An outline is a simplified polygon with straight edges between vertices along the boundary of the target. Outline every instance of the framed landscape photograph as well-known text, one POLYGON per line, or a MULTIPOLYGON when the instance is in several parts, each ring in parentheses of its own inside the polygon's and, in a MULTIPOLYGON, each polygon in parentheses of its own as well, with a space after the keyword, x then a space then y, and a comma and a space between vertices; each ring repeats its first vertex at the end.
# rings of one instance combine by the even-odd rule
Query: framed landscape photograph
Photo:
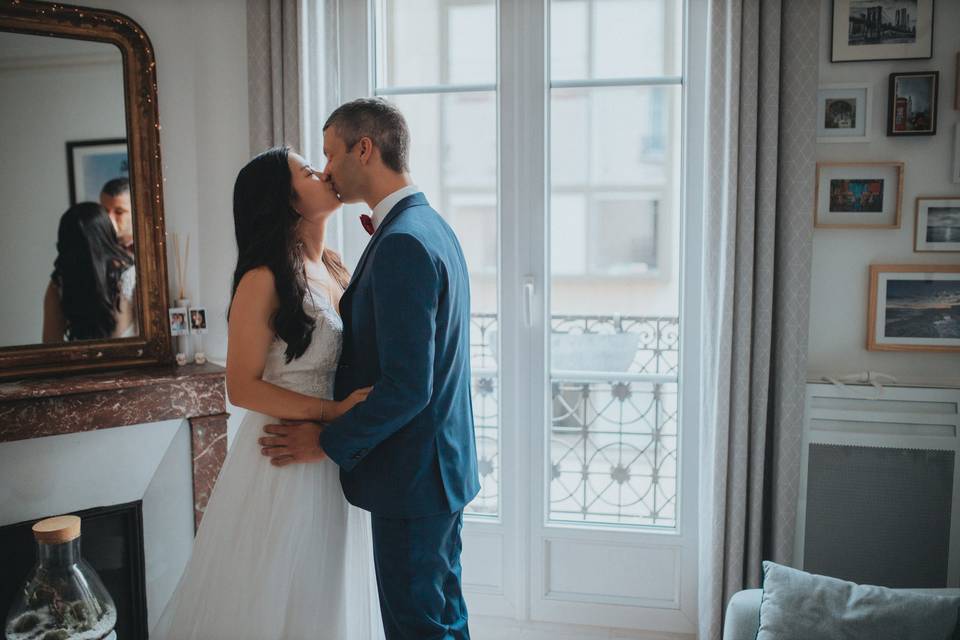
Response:
POLYGON ((867 349, 872 350, 905 351, 960 351, 960 265, 871 265, 867 349))
POLYGON ((887 130, 887 136, 932 135, 936 134, 937 118, 937 107, 939 71, 903 73, 890 73, 887 130))
POLYGON ((816 228, 900 228, 903 175, 904 164, 899 162, 851 163, 822 162, 817 164, 814 222, 816 228))
POLYGON ((832 49, 831 60, 835 62, 907 59, 928 59, 932 57, 933 17, 934 0, 834 0, 832 24, 832 49))
POLYGON ((128 151, 126 138, 66 142, 70 202, 71 206, 79 202, 90 201, 97 202, 103 185, 110 180, 119 177, 129 177, 128 151))
POLYGON ((960 195, 953 197, 940 198, 928 197, 918 197, 916 203, 915 234, 915 252, 960 252, 960 195))
POLYGON ((871 85, 867 84, 856 84, 854 85, 826 85, 818 88, 817 117, 817 142, 870 142, 871 85))

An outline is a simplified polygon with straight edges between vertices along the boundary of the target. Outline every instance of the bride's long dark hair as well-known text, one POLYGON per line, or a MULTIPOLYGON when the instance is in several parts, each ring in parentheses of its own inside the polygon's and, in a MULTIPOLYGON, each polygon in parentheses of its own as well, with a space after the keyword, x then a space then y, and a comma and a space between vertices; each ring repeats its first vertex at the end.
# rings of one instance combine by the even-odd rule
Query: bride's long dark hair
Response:
MULTIPOLYGON (((298 227, 300 216, 291 205, 294 194, 292 188, 292 176, 288 162, 290 148, 285 145, 269 149, 256 156, 241 169, 234 184, 233 207, 238 256, 232 284, 231 304, 240 281, 247 272, 258 267, 265 266, 272 272, 280 304, 272 319, 272 329, 287 345, 285 353, 287 363, 303 355, 310 343, 315 321, 302 307, 307 285, 298 227)), ((349 274, 336 251, 325 248, 321 259, 342 288, 349 283, 349 274)))
POLYGON ((66 324, 66 334, 69 341, 110 337, 116 328, 117 322, 116 314, 120 309, 120 281, 123 271, 132 266, 134 260, 119 244, 115 230, 107 213, 100 204, 93 202, 81 202, 70 207, 62 216, 59 223, 57 241, 57 253, 51 278, 60 289, 61 305, 66 324))

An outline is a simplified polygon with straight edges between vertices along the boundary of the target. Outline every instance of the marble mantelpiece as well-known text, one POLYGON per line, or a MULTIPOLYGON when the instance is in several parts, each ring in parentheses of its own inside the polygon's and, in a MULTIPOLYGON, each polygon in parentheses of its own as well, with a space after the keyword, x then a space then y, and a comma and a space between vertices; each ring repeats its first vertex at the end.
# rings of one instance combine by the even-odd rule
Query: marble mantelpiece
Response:
POLYGON ((217 365, 205 364, 116 371, 6 382, 0 383, 0 443, 50 436, 120 427, 180 418, 190 421, 193 477, 195 526, 199 526, 203 511, 226 455, 227 414, 226 409, 225 370, 217 365))

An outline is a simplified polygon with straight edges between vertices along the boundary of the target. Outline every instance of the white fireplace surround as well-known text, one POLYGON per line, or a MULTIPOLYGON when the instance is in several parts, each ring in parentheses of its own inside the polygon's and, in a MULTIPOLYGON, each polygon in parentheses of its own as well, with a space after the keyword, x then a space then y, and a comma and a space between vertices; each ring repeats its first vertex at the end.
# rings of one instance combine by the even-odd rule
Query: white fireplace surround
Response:
MULTIPOLYGON (((190 555, 194 536, 194 506, 189 424, 187 420, 176 419, 139 425, 8 442, 0 444, 0 526, 91 508, 142 500, 148 628, 153 628, 170 597, 190 555)), ((228 442, 232 442, 239 411, 230 420, 228 442)))

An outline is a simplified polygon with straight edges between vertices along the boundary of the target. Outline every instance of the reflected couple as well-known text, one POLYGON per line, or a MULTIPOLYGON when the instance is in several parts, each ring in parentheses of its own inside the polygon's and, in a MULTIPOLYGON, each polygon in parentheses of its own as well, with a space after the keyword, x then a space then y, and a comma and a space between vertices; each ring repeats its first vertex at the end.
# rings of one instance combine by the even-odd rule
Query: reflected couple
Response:
POLYGON ((44 295, 42 337, 44 343, 97 339, 135 337, 138 333, 136 294, 136 271, 134 266, 132 220, 128 179, 116 178, 105 184, 100 195, 100 202, 82 202, 72 206, 61 216, 57 236, 57 253, 52 274, 44 295))

